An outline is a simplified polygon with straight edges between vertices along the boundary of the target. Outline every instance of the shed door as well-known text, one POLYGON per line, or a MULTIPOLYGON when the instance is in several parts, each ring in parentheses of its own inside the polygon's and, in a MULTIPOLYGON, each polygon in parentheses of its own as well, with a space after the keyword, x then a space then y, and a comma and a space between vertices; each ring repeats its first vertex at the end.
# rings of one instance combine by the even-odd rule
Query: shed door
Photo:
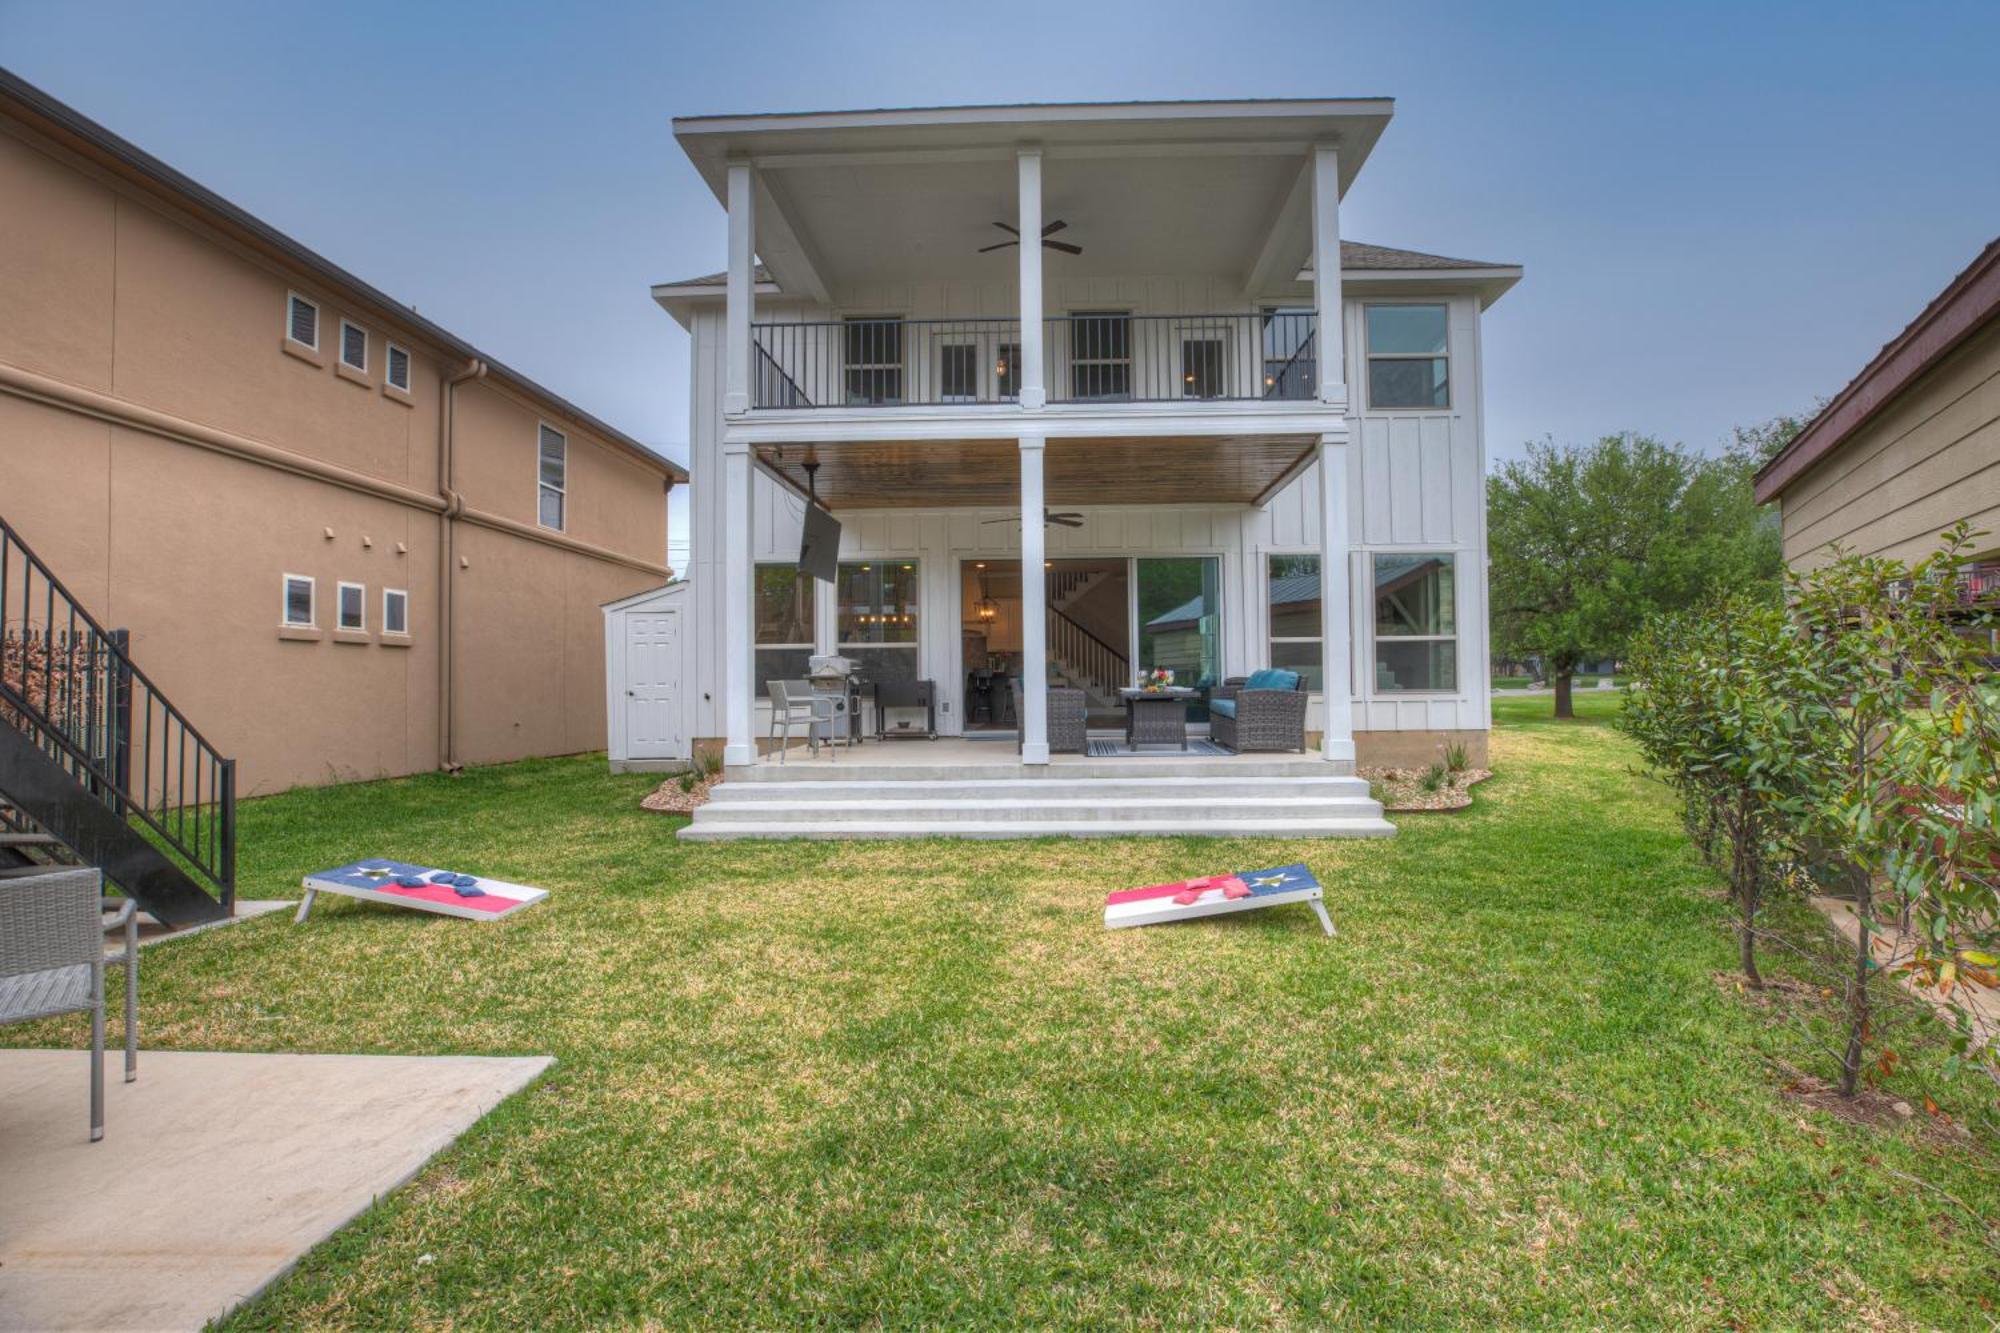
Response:
POLYGON ((633 759, 661 759, 686 757, 680 736, 678 695, 680 686, 679 611, 628 612, 625 635, 627 702, 627 755, 633 759))

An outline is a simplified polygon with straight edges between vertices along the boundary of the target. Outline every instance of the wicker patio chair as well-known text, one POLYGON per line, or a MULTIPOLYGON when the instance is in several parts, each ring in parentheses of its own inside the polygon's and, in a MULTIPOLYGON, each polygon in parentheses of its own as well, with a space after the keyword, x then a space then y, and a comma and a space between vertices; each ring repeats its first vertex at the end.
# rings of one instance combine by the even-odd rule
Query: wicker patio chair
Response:
MULTIPOLYGON (((1081 688, 1055 686, 1047 689, 1047 739, 1051 753, 1087 753, 1087 696, 1081 688)), ((1012 680, 1009 686, 1013 712, 1016 719, 1024 719, 1022 689, 1019 680, 1012 680)), ((1021 748, 1021 740, 1025 735, 1025 722, 1018 721, 1017 751, 1021 748)))
POLYGON ((136 1079, 138 970, 136 904, 130 899, 104 899, 100 872, 87 867, 0 880, 0 1024, 27 1021, 64 1013, 87 1012, 91 1015, 90 1140, 103 1138, 104 971, 107 963, 125 966, 125 1082, 136 1079), (106 931, 123 927, 125 951, 107 958, 103 950, 106 931), (108 920, 102 912, 116 911, 108 920))
POLYGON ((1248 677, 1230 677, 1212 693, 1209 704, 1211 739, 1236 753, 1304 751, 1308 696, 1302 675, 1291 671, 1265 670, 1248 677))

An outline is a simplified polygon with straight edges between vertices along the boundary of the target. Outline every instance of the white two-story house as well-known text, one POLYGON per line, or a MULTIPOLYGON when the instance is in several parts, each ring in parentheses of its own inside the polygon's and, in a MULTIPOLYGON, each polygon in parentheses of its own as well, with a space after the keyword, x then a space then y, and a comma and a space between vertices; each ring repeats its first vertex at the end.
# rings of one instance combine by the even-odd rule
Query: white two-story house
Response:
MULTIPOLYGON (((1317 777, 1351 774, 1354 764, 1427 762, 1454 741, 1483 759, 1488 722, 1481 313, 1520 279, 1519 268, 1342 241, 1339 208, 1393 114, 1386 98, 973 107, 677 119, 674 134, 729 215, 726 271, 654 287, 653 297, 692 334, 690 582, 679 595, 678 680, 648 725, 614 729, 614 758, 719 741, 731 770, 762 776, 770 680, 804 677, 810 655, 840 654, 903 700, 919 681, 931 706, 894 723, 961 739, 1005 734, 1015 743, 931 753, 994 755, 1026 777, 1066 774, 1040 701, 1052 684, 1085 692, 1092 734, 1117 732, 1120 689, 1159 666, 1204 693, 1187 704, 1191 735, 1204 734, 1211 688, 1266 667, 1299 671, 1309 692, 1305 747, 1317 777), (798 570, 803 515, 816 502, 840 521, 838 578, 824 583, 798 570)), ((825 767, 858 774, 866 764, 843 752, 825 767)))

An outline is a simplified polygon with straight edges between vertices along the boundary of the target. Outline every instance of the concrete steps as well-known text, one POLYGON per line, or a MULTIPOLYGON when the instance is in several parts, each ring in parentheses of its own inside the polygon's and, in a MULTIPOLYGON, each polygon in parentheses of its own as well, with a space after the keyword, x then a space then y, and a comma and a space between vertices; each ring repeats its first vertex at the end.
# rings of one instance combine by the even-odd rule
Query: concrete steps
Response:
MULTIPOLYGON (((1099 776, 1071 776, 1085 765, 1065 766, 1060 777, 969 776, 963 766, 947 777, 913 776, 909 765, 858 766, 833 778, 822 771, 806 778, 736 775, 719 785, 678 836, 695 841, 765 838, 846 839, 926 837, 1019 838, 1054 836, 1387 837, 1395 833, 1361 779, 1330 773, 1322 763, 1300 773, 1298 761, 1277 761, 1293 770, 1270 773, 1133 773, 1129 763, 1099 776)), ((1147 768, 1178 768, 1178 760, 1145 760, 1147 768)))

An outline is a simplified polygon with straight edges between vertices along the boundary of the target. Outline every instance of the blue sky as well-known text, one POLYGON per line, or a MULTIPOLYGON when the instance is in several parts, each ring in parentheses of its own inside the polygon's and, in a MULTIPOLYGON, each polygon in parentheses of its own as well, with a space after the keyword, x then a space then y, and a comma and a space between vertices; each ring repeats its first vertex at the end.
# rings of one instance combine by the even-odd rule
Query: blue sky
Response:
POLYGON ((2000 3, 1369 4, 1039 4, 491 4, 93 3, 89 0, 0 0, 0 62, 508 362, 670 454, 683 457, 687 431, 686 338, 647 298, 648 283, 721 267, 724 219, 669 135, 672 115, 995 101, 1343 95, 1394 95, 1398 113, 1343 208, 1343 229, 1356 239, 1525 264, 1527 279, 1488 315, 1488 448, 1497 459, 1546 434, 1567 442, 1632 428, 1714 449, 1734 426, 1831 394, 2000 229, 2000 3))

